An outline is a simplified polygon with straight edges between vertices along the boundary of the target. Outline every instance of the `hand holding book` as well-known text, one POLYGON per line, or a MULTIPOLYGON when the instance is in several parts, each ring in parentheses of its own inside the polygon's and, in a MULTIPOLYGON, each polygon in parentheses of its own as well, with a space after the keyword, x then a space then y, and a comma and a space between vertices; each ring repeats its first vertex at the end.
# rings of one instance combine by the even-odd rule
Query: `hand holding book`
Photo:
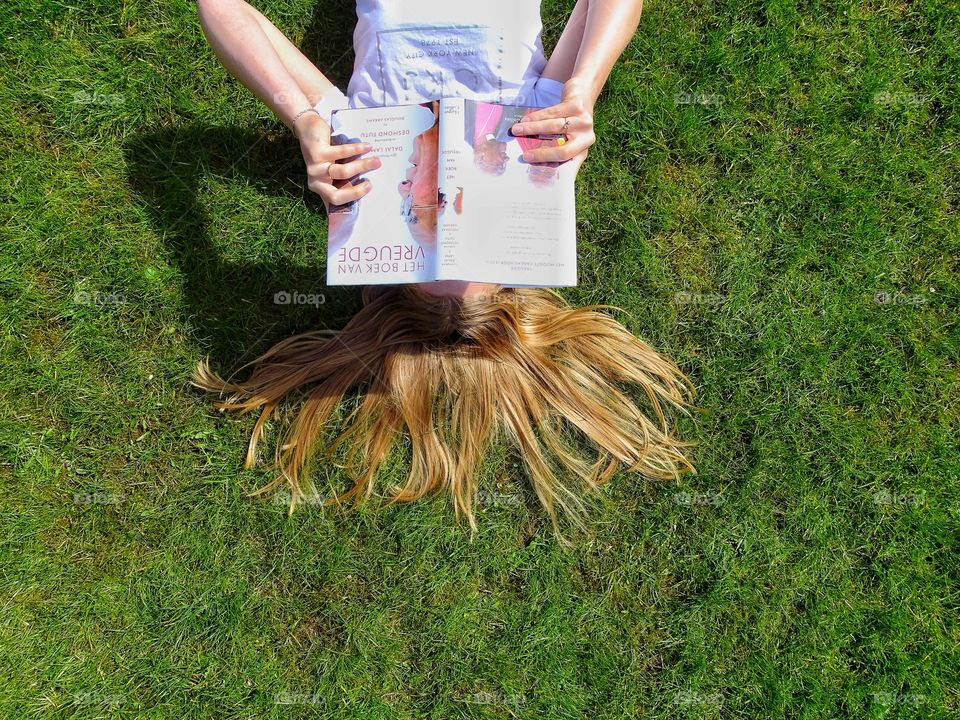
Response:
POLYGON ((577 171, 586 158, 590 148, 596 141, 593 120, 593 104, 588 93, 571 80, 565 83, 560 104, 530 112, 511 128, 514 135, 521 136, 555 135, 564 139, 555 146, 532 149, 524 153, 524 159, 531 163, 558 162, 571 161, 577 171))
POLYGON ((363 173, 381 167, 380 159, 374 156, 361 157, 372 150, 370 143, 331 144, 331 134, 329 125, 317 113, 306 113, 299 119, 295 128, 308 173, 308 188, 322 198, 329 207, 347 204, 366 195, 371 189, 370 180, 358 178, 363 173))

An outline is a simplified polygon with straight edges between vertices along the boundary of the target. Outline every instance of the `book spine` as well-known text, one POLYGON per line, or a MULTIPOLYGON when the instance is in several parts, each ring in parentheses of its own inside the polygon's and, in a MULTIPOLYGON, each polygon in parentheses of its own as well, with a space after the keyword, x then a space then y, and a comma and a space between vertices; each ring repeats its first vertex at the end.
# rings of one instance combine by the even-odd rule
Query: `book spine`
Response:
MULTIPOLYGON (((438 175, 437 180, 439 192, 444 195, 444 203, 448 199, 445 180, 446 174, 446 162, 444 150, 448 132, 448 123, 444 121, 444 115, 451 98, 441 98, 439 106, 439 127, 438 148, 437 169, 438 175)), ((444 249, 444 221, 445 207, 438 208, 439 218, 437 225, 437 239, 434 269, 435 273, 434 280, 440 280, 440 270, 444 249)))
POLYGON ((463 135, 464 100, 460 98, 445 98, 441 100, 440 111, 439 153, 438 162, 438 186, 444 197, 444 204, 438 225, 438 231, 436 271, 438 280, 449 279, 445 274, 445 269, 451 265, 451 255, 455 254, 459 239, 460 227, 457 216, 460 210, 458 193, 462 192, 460 177, 459 144, 463 135))

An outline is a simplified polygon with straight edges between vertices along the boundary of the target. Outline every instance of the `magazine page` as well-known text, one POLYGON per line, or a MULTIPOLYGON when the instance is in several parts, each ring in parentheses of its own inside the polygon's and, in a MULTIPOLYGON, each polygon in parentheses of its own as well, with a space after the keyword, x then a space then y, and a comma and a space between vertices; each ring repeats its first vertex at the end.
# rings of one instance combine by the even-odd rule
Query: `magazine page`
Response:
POLYGON ((437 270, 438 279, 496 283, 508 286, 559 287, 577 285, 576 252, 575 171, 571 163, 527 163, 522 158, 524 151, 546 144, 558 144, 558 138, 516 137, 510 133, 511 126, 536 109, 464 100, 444 102, 441 116, 444 127, 441 148, 442 167, 441 188, 445 201, 442 211, 441 244, 437 270))
POLYGON ((398 107, 345 109, 336 111, 332 115, 331 142, 335 144, 366 142, 374 146, 369 155, 376 155, 382 162, 381 167, 356 178, 355 183, 368 176, 372 186, 370 192, 360 200, 329 208, 327 285, 356 285, 424 282, 435 279, 439 195, 437 168, 439 129, 439 102, 398 107))

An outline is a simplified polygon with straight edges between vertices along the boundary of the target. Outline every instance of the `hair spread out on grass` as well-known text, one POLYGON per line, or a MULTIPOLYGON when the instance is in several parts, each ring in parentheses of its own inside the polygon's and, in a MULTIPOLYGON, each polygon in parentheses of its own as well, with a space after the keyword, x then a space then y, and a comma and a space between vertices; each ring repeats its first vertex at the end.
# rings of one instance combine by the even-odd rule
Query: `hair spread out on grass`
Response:
POLYGON ((341 331, 321 330, 290 337, 244 367, 253 371, 242 383, 223 380, 202 360, 193 376, 194 386, 221 394, 216 408, 242 413, 261 410, 250 439, 244 467, 253 467, 266 422, 290 395, 305 396, 277 446, 276 466, 281 475, 254 494, 267 493, 287 483, 291 494, 291 510, 306 497, 310 463, 338 406, 354 388, 361 392, 360 404, 335 429, 337 436, 326 448, 329 457, 342 450, 353 487, 328 499, 332 503, 355 503, 377 494, 383 502, 409 502, 435 491, 449 493, 457 517, 476 527, 473 505, 478 489, 476 475, 487 447, 497 437, 510 440, 519 450, 536 494, 557 529, 558 515, 565 513, 580 526, 584 492, 606 482, 621 465, 648 478, 669 479, 694 470, 684 451, 691 445, 674 437, 668 411, 688 412, 694 389, 674 363, 637 338, 598 305, 575 309, 550 289, 498 289, 494 294, 475 298, 435 297, 409 285, 364 287, 362 308, 341 331), (410 450, 410 470, 404 485, 377 491, 377 472, 398 437, 406 437, 410 450), (640 406, 630 395, 630 385, 640 389, 640 406))

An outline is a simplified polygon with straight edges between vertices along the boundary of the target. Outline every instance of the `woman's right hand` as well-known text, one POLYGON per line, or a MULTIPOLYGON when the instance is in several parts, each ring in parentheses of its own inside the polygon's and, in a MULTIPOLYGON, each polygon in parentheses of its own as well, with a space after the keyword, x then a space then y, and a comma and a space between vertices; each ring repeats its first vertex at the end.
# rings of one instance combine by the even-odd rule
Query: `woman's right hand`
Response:
POLYGON ((329 211, 331 206, 342 205, 360 199, 370 191, 371 184, 368 178, 356 184, 352 182, 358 175, 379 168, 382 163, 377 156, 361 157, 373 149, 369 143, 357 143, 341 145, 330 145, 330 127, 317 113, 309 112, 297 119, 294 129, 299 140, 308 175, 308 188, 324 200, 329 211))

